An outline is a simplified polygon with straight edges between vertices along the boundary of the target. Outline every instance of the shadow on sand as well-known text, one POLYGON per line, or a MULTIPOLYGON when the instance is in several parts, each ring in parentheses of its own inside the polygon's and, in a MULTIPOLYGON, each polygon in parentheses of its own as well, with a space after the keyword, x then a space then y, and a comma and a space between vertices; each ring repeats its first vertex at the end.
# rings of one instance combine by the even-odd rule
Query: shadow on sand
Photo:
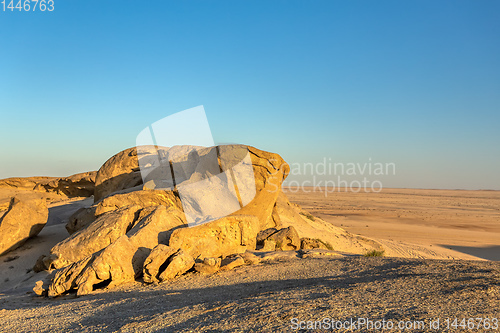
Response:
POLYGON ((500 261, 500 246, 496 246, 474 247, 461 246, 447 245, 439 245, 462 253, 463 253, 475 256, 483 259, 495 261, 500 261))

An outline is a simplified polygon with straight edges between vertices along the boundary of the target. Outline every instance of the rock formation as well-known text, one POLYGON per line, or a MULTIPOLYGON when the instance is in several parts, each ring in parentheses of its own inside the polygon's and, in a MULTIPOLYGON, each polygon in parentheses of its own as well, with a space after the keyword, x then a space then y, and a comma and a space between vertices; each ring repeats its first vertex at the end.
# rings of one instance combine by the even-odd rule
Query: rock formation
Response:
POLYGON ((14 178, 9 178, 0 180, 0 187, 10 188, 39 191, 40 192, 51 192, 69 197, 88 197, 94 194, 94 185, 96 176, 96 172, 85 172, 66 177, 36 177, 14 178))
POLYGON ((37 293, 57 296, 72 290, 81 295, 89 293, 97 286, 111 286, 140 279, 147 283, 165 282, 191 270, 206 274, 211 274, 246 264, 256 264, 263 260, 255 251, 259 249, 271 251, 299 251, 303 245, 306 249, 325 248, 328 241, 340 246, 348 238, 346 232, 319 220, 313 222, 299 207, 290 203, 281 189, 281 184, 288 175, 289 167, 279 155, 240 145, 228 145, 208 148, 182 146, 170 148, 131 148, 114 155, 97 172, 93 206, 78 211, 71 217, 66 229, 73 234, 52 248, 49 254, 39 259, 35 269, 56 269, 48 285, 37 284, 37 293), (317 234, 328 233, 325 240, 317 240, 317 234))
POLYGON ((48 216, 48 210, 46 206, 45 200, 34 200, 22 201, 16 198, 12 198, 7 211, 0 218, 0 255, 4 254, 22 245, 28 238, 36 236, 46 224, 48 216))

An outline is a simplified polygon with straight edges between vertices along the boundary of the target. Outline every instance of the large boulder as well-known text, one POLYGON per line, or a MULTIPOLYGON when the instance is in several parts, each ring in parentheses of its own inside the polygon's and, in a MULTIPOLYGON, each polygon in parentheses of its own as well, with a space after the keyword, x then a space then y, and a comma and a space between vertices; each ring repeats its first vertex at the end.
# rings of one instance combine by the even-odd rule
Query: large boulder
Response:
POLYGON ((127 234, 122 236, 104 249, 61 269, 57 272, 48 289, 48 295, 54 297, 73 289, 77 290, 78 296, 90 293, 95 285, 108 282, 110 287, 139 278, 142 274, 145 261, 155 246, 168 243, 172 230, 186 226, 183 214, 176 209, 157 206, 151 213, 141 219, 127 234))
POLYGON ((113 156, 103 164, 97 173, 95 183, 94 202, 97 202, 114 192, 137 186, 142 184, 142 180, 137 157, 137 149, 133 147, 120 152, 113 156))
POLYGON ((38 183, 33 189, 37 191, 53 192, 64 195, 68 197, 91 197, 94 193, 96 173, 94 170, 93 172, 88 172, 76 174, 68 177, 64 177, 55 179, 47 182, 42 182, 38 183))
POLYGON ((149 283, 155 283, 159 282, 158 276, 162 271, 162 266, 165 266, 169 258, 175 253, 176 253, 176 249, 173 248, 164 244, 159 244, 155 246, 149 255, 146 259, 144 263, 143 270, 143 278, 144 282, 149 283))
POLYGON ((45 201, 41 199, 35 200, 22 201, 16 198, 12 198, 9 205, 8 209, 0 219, 0 255, 4 254, 20 246, 28 239, 37 235, 43 228, 47 222, 48 216, 48 210, 45 201))
POLYGON ((86 227, 96 220, 95 216, 96 206, 90 207, 83 207, 79 209, 75 212, 69 217, 68 222, 65 226, 66 229, 70 235, 86 227))
POLYGON ((174 230, 170 239, 169 245, 174 248, 182 248, 187 253, 193 257, 202 259, 206 257, 224 257, 232 254, 245 252, 247 249, 254 250, 256 245, 256 236, 259 231, 259 221, 255 216, 249 215, 234 215, 221 218, 217 220, 193 227, 174 230))
POLYGON ((0 180, 0 187, 26 190, 30 190, 53 193, 69 197, 88 197, 94 195, 95 180, 97 171, 81 173, 65 177, 23 177, 9 178, 0 180))
POLYGON ((104 199, 96 205, 95 215, 99 216, 107 212, 113 211, 130 205, 137 205, 141 207, 146 207, 162 205, 166 207, 173 207, 180 210, 183 208, 179 197, 177 193, 173 191, 159 190, 139 190, 137 191, 133 191, 129 193, 115 194, 104 199))
POLYGON ((159 274, 158 278, 161 283, 167 280, 172 279, 185 273, 192 268, 195 264, 194 258, 180 248, 177 252, 168 259, 168 264, 165 270, 159 274))
POLYGON ((79 231, 57 244, 51 249, 50 254, 47 258, 43 259, 44 264, 47 269, 61 268, 86 257, 105 248, 112 243, 125 234, 133 227, 136 220, 136 214, 142 207, 135 205, 133 206, 127 206, 114 211, 109 212, 102 215, 86 228, 79 231))
MULTIPOLYGON (((112 285, 139 278, 143 273, 146 282, 154 282, 171 278, 183 273, 194 265, 194 259, 205 266, 198 265, 195 269, 207 272, 219 269, 220 263, 208 269, 208 258, 223 258, 250 250, 255 250, 257 234, 262 230, 272 228, 281 229, 282 218, 276 204, 281 192, 281 184, 288 174, 289 167, 279 155, 240 145, 229 145, 209 148, 175 147, 161 150, 162 159, 156 162, 151 157, 147 175, 139 176, 137 168, 139 163, 134 149, 129 149, 114 156, 103 165, 97 174, 95 204, 87 211, 81 211, 75 215, 75 226, 88 225, 51 250, 51 255, 45 261, 52 267, 60 267, 50 285, 48 294, 54 297, 74 288, 83 294, 91 292, 96 284, 108 282, 112 285), (182 250, 175 256, 158 244, 168 245, 168 249, 182 250), (70 248, 81 247, 88 249, 78 253, 70 248), (87 219, 97 218, 92 223, 83 221, 87 219), (140 182, 139 177, 145 177, 145 185, 140 182), (205 218, 196 221, 193 216, 205 218)), ((285 240, 291 233, 290 228, 280 239, 285 240)), ((295 243, 295 236, 292 241, 282 242, 287 246, 295 243)), ((291 216, 302 220, 301 216, 294 211, 291 216)), ((246 259, 239 258, 234 265, 242 264, 246 259)))

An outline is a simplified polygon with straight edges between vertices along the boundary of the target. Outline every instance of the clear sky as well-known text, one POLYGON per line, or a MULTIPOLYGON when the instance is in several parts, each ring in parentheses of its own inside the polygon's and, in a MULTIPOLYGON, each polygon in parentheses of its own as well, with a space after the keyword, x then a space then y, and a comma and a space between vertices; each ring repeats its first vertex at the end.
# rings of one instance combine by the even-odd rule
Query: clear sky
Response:
POLYGON ((500 189, 500 1, 383 1, 280 1, 276 0, 256 1, 170 1, 56 0, 54 12, 0 12, 0 177, 44 175, 59 176, 97 169, 114 153, 135 145, 136 135, 151 123, 176 112, 203 104, 216 143, 242 143, 279 153, 290 163, 322 162, 324 158, 332 161, 396 163, 396 175, 384 178, 384 186, 395 187, 485 189, 500 189))

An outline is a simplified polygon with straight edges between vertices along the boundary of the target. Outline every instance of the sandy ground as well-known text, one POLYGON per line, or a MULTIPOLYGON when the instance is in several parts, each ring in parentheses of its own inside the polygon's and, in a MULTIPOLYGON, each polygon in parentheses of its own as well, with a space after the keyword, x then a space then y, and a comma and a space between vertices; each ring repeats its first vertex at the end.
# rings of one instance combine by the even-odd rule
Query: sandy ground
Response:
MULTIPOLYGON (((405 332, 431 332, 444 331, 446 318, 487 318, 500 320, 500 263, 484 261, 454 261, 382 258, 347 257, 338 259, 293 259, 282 262, 240 267, 235 270, 207 276, 192 273, 168 283, 154 286, 146 286, 136 283, 78 298, 72 295, 54 299, 34 297, 29 294, 7 294, 0 297, 0 330, 4 332, 294 332, 293 321, 316 321, 328 318, 345 321, 367 318, 373 321, 392 321, 396 328, 400 321, 413 323, 423 321, 425 326, 405 332), (442 325, 440 330, 429 330, 429 321, 439 319, 442 325)), ((315 329, 310 332, 332 331, 315 329)), ((396 329, 385 332, 401 332, 396 329)), ((360 332, 369 331, 361 327, 360 332)))
POLYGON ((37 237, 29 240, 20 248, 0 257, 0 332, 88 332, 107 331, 134 332, 274 332, 305 331, 292 329, 292 319, 307 320, 366 318, 373 320, 391 319, 396 325, 400 320, 425 321, 426 327, 416 332, 437 332, 428 328, 428 321, 432 319, 483 317, 500 319, 500 263, 485 260, 499 260, 500 238, 500 192, 474 191, 393 190, 387 189, 380 193, 321 193, 287 193, 291 200, 329 223, 382 244, 389 255, 414 258, 410 259, 384 258, 367 258, 357 255, 331 259, 294 259, 244 267, 210 276, 191 273, 166 284, 150 286, 137 282, 111 290, 97 290, 93 295, 77 298, 72 294, 54 299, 35 297, 31 290, 35 281, 42 279, 46 273, 34 274, 30 269, 41 254, 46 254, 53 245, 68 236, 64 226, 69 216, 80 207, 92 205, 92 198, 67 199, 51 194, 35 193, 18 190, 0 191, 0 209, 7 204, 10 194, 45 197, 49 206, 49 222, 37 237), (480 261, 414 259, 416 258, 482 259, 480 261))
POLYGON ((285 190, 291 201, 300 205, 312 214, 321 218, 352 233, 369 237, 377 240, 387 247, 393 248, 396 253, 398 245, 415 245, 444 254, 451 258, 500 260, 500 191, 425 190, 407 189, 384 189, 381 193, 347 192, 327 193, 316 191, 308 193, 291 188, 285 190))

